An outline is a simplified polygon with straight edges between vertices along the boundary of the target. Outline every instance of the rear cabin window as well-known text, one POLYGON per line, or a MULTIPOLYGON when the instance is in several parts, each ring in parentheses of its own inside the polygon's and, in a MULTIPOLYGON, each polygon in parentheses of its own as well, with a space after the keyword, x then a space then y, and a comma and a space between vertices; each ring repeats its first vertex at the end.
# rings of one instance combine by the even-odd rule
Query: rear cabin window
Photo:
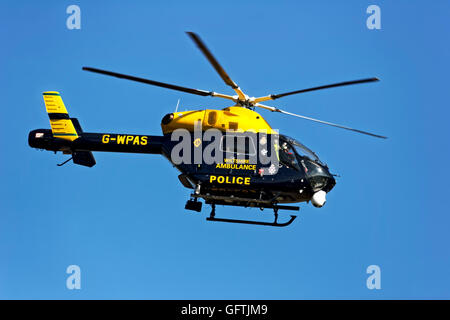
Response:
POLYGON ((220 146, 220 151, 225 152, 233 153, 234 154, 254 156, 256 155, 256 149, 254 141, 248 136, 242 135, 225 135, 221 137, 220 146))

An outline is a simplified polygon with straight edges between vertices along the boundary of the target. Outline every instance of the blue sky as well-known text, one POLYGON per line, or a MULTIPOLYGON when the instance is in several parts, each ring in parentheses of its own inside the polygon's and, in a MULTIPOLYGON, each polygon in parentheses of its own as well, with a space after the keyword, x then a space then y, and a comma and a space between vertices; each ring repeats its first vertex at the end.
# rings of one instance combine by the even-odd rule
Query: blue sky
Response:
MULTIPOLYGON (((449 147, 448 138, 449 10, 448 1, 254 1, 198 2, 174 1, 2 1, 0 5, 0 84, 3 100, 0 121, 0 299, 37 299, 341 299, 450 298, 449 213, 447 208, 449 147), (97 165, 92 169, 69 164, 61 168, 55 166, 67 156, 34 150, 27 146, 27 133, 34 128, 50 128, 41 93, 48 90, 60 91, 71 116, 78 117, 85 131, 160 135, 160 120, 181 99, 180 110, 226 107, 228 102, 190 95, 83 72, 81 66, 92 66, 207 90, 231 93, 184 32, 198 32, 231 76, 250 95, 256 96, 365 77, 378 76, 382 82, 334 89, 283 98, 271 104, 301 114, 389 136, 385 141, 281 115, 260 111, 272 127, 298 139, 318 153, 334 173, 341 175, 321 210, 302 203, 298 220, 286 229, 206 223, 207 207, 199 214, 183 210, 190 192, 177 181, 178 172, 161 156, 96 153, 97 165), (81 266, 82 290, 66 289, 66 267, 73 264, 81 266), (81 30, 66 29, 66 8, 73 3, 81 7, 81 30), (381 266, 381 290, 366 289, 366 267, 373 264, 381 266), (368 30, 366 8, 373 3, 381 6, 381 30, 368 30)), ((218 207, 218 217, 262 218, 258 210, 218 207)))

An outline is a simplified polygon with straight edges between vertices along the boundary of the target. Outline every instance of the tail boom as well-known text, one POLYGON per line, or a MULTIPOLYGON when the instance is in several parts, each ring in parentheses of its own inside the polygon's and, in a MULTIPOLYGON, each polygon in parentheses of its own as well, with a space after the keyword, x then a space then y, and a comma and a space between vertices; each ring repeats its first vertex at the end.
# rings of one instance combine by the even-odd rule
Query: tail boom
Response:
POLYGON ((47 129, 40 129, 30 131, 28 141, 31 148, 43 149, 51 151, 61 151, 65 153, 72 153, 78 151, 93 151, 114 152, 133 153, 162 154, 163 138, 165 137, 161 136, 137 135, 131 134, 97 133, 87 133, 83 132, 78 138, 72 141, 53 136, 51 130, 47 129))
POLYGON ((61 151, 65 154, 71 154, 74 163, 92 168, 96 163, 92 151, 139 153, 162 154, 163 136, 155 136, 127 134, 95 133, 84 133, 78 120, 70 117, 59 92, 53 91, 48 91, 43 93, 44 102, 50 121, 51 129, 39 129, 29 132, 28 143, 33 148, 48 150, 54 152, 61 151))

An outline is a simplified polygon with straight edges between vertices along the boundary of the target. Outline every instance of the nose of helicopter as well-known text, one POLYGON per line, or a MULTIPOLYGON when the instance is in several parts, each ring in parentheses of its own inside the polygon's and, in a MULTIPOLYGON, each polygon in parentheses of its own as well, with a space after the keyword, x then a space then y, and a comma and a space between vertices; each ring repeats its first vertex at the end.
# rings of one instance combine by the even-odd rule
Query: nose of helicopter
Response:
POLYGON ((315 192, 322 190, 326 192, 328 192, 335 186, 336 182, 334 178, 328 171, 328 169, 324 168, 316 170, 311 174, 309 175, 308 179, 312 189, 315 192))
POLYGON ((312 204, 316 207, 321 207, 325 204, 326 200, 326 194, 335 186, 336 182, 334 178, 330 173, 327 167, 315 162, 310 163, 307 174, 310 185, 313 192, 313 195, 311 199, 312 204))

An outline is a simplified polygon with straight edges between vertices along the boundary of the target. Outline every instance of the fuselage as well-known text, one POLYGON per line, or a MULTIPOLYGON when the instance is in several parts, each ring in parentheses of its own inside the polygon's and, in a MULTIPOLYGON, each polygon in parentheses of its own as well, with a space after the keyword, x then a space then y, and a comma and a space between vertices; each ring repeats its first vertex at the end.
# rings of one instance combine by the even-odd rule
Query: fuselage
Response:
POLYGON ((83 132, 77 119, 64 116, 64 120, 74 124, 72 130, 76 130, 68 139, 63 132, 55 136, 54 131, 57 124, 53 123, 52 130, 46 129, 32 130, 29 135, 29 145, 35 148, 72 154, 74 163, 92 167, 96 162, 91 152, 111 152, 160 154, 167 158, 180 172, 179 180, 185 187, 193 189, 196 195, 216 204, 230 204, 244 206, 262 206, 277 203, 293 203, 313 200, 313 205, 322 206, 325 201, 319 199, 321 194, 326 194, 334 187, 335 181, 327 166, 322 163, 312 151, 296 141, 273 130, 257 112, 241 107, 231 107, 221 110, 206 110, 178 112, 164 116, 161 124, 163 135, 159 136, 151 135, 83 132))
MULTIPOLYGON (((207 163, 203 155, 212 142, 201 140, 200 144, 196 146, 196 139, 193 134, 189 142, 191 157, 190 161, 175 161, 173 152, 180 141, 173 141, 171 133, 162 136, 106 133, 83 133, 78 139, 71 141, 53 137, 50 129, 40 129, 29 132, 29 145, 34 148, 43 149, 68 153, 91 151, 154 154, 161 154, 171 162, 180 172, 180 179, 185 187, 196 189, 197 185, 200 193, 211 197, 219 196, 216 202, 226 201, 239 202, 232 199, 258 199, 264 202, 291 203, 309 201, 316 191, 323 190, 327 193, 334 187, 335 181, 326 166, 319 162, 297 153, 290 144, 288 158, 279 153, 276 163, 263 163, 257 158, 246 157, 246 154, 230 153, 225 152, 217 162, 207 163), (196 162, 194 157, 197 147, 202 156, 196 162)), ((282 134, 279 138, 280 143, 289 142, 282 134)), ((225 151, 221 147, 219 142, 219 151, 225 151)), ((272 141, 268 134, 266 140, 272 141)), ((227 139, 225 134, 222 139, 227 139)))

